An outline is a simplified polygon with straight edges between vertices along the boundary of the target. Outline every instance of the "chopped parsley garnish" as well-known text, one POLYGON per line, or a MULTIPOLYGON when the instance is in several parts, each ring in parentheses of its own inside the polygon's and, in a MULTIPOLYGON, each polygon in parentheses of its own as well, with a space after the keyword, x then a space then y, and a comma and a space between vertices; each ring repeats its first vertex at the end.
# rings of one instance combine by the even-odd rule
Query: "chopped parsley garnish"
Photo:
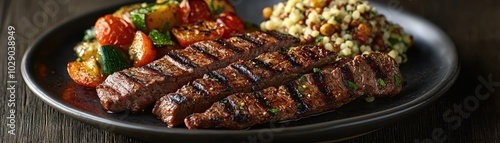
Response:
POLYGON ((260 94, 256 92, 254 92, 252 93, 256 96, 254 97, 260 97, 260 94))
POLYGON ((378 79, 379 84, 383 87, 386 87, 386 85, 385 81, 381 78, 378 79))
POLYGON ((269 111, 269 112, 273 114, 276 114, 280 111, 276 108, 271 108, 267 110, 269 111))
POLYGON ((304 76, 302 76, 297 80, 300 82, 306 82, 307 80, 308 79, 304 76))
POLYGON ((315 43, 319 43, 323 42, 323 37, 318 37, 315 39, 315 43))
POLYGON ((303 104, 301 103, 297 103, 294 105, 298 108, 302 108, 303 104))
POLYGON ((165 34, 162 33, 157 30, 152 30, 149 34, 148 36, 152 41, 154 44, 155 45, 175 45, 175 41, 174 43, 171 38, 170 32, 166 32, 165 34))
POLYGON ((218 15, 224 12, 225 11, 224 7, 220 6, 220 5, 216 7, 215 6, 213 1, 215 0, 210 0, 209 4, 208 5, 210 10, 213 15, 218 15))
POLYGON ((279 49, 283 52, 290 52, 291 50, 292 49, 288 48, 283 47, 279 49))
POLYGON ((244 24, 246 30, 247 29, 251 28, 255 26, 253 23, 249 22, 245 22, 244 24))
POLYGON ((304 92, 305 90, 306 89, 302 86, 298 86, 299 93, 300 92, 304 92))
POLYGON ((266 105, 270 105, 271 103, 271 101, 269 100, 264 101, 266 102, 266 105))
POLYGON ((396 86, 400 86, 401 84, 401 79, 398 75, 394 75, 395 82, 396 86))
POLYGON ((85 31, 84 38, 83 36, 83 41, 87 42, 92 40, 95 39, 94 27, 92 27, 86 30, 85 31))
POLYGON ((341 19, 339 17, 335 17, 334 20, 338 23, 340 23, 338 24, 342 23, 341 19))
POLYGON ((401 41, 395 38, 389 38, 388 40, 391 45, 393 46, 398 43, 401 42, 401 41))
POLYGON ((130 57, 130 59, 134 60, 138 59, 137 58, 136 54, 131 54, 130 57))
POLYGON ((226 99, 224 100, 222 100, 221 103, 226 104, 228 103, 228 100, 226 99))
POLYGON ((313 72, 316 73, 318 73, 322 71, 318 68, 313 68, 313 72))
POLYGON ((355 90, 359 89, 358 88, 358 87, 354 82, 350 81, 348 81, 348 83, 349 87, 355 90))

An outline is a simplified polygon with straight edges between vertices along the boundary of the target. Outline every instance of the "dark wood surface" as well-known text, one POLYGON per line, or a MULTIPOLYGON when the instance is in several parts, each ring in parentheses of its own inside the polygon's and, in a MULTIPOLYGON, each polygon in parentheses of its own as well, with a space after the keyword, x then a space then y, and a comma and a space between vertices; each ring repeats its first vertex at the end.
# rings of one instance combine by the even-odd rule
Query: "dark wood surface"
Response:
MULTIPOLYGON (((493 82, 500 81, 500 32, 499 1, 495 0, 472 1, 454 0, 384 0, 379 2, 399 10, 404 10, 422 16, 443 29, 455 43, 459 52, 461 67, 461 72, 455 85, 441 98, 428 107, 393 124, 363 136, 344 141, 349 142, 430 142, 436 139, 447 142, 500 142, 500 93, 497 86, 490 89, 482 88, 479 93, 492 93, 488 99, 479 101, 477 109, 460 113, 446 114, 448 110, 454 110, 454 105, 463 105, 464 100, 476 95, 476 88, 483 86, 477 78, 482 77, 486 79, 491 75, 493 82), (444 120, 443 115, 457 117, 452 122, 444 120), (458 125, 457 119, 461 119, 458 125)), ((1 57, 0 78, 1 82, 0 95, 5 95, 0 98, 0 104, 2 108, 0 112, 0 142, 127 142, 138 143, 144 141, 105 131, 83 123, 62 114, 41 101, 24 84, 19 69, 22 56, 27 47, 44 31, 53 24, 72 16, 120 2, 120 0, 110 0, 106 1, 94 0, 79 1, 75 0, 42 0, 38 1, 18 0, 2 0, 0 4, 1 31, 0 35, 1 47, 0 53, 1 57), (7 29, 9 25, 16 26, 16 61, 17 71, 16 78, 17 82, 16 101, 16 136, 8 134, 7 118, 8 114, 7 77, 7 43, 7 29), (18 26, 27 21, 33 23, 32 27, 22 28, 18 26), (51 3, 55 5, 41 5, 42 3, 51 3), (47 7, 58 11, 48 11, 47 7)))

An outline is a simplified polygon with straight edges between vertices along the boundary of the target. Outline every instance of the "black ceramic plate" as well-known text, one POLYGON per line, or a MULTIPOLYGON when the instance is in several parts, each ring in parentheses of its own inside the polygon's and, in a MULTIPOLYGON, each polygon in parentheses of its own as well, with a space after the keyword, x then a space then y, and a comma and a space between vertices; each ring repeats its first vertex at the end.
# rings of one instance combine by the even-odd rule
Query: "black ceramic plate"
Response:
MULTIPOLYGON (((138 114, 110 114, 105 111, 100 104, 94 89, 84 88, 75 84, 69 77, 66 70, 66 64, 76 59, 72 49, 82 38, 84 30, 92 26, 97 18, 107 13, 111 13, 120 6, 115 6, 81 15, 65 21, 49 30, 30 47, 24 56, 22 66, 22 74, 27 84, 36 95, 49 105, 63 113, 88 124, 110 131, 145 140, 153 141, 191 142, 208 141, 241 142, 255 139, 260 142, 273 141, 290 141, 294 142, 336 140, 361 134, 383 127, 400 119, 422 108, 438 98, 442 94, 452 85, 458 73, 457 55, 453 44, 441 30, 423 19, 407 13, 379 5, 374 5, 391 20, 403 26, 405 30, 413 35, 415 39, 415 44, 408 52, 409 61, 400 67, 408 84, 402 93, 392 98, 376 99, 373 103, 368 103, 361 99, 346 105, 336 111, 297 120, 273 124, 260 125, 246 130, 188 130, 182 127, 174 128, 167 128, 163 123, 150 113, 138 114)), ((265 0, 253 1, 235 0, 234 3, 243 19, 257 23, 261 20, 260 12, 263 7, 272 5, 275 1, 265 0)))

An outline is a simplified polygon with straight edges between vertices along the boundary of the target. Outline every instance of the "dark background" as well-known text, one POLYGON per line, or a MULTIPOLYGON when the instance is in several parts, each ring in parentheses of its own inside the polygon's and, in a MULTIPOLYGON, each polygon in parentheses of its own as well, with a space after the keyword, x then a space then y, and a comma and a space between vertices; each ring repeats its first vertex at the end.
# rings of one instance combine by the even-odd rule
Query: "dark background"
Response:
MULTIPOLYGON (((495 92, 497 88, 493 88, 491 96, 486 100, 479 102, 479 108, 469 113, 471 115, 462 117, 461 124, 456 128, 451 128, 449 124, 442 119, 446 110, 453 109, 454 104, 461 105, 466 97, 476 95, 476 87, 481 86, 478 76, 487 79, 490 75, 493 81, 500 81, 500 70, 499 66, 500 56, 500 28, 496 27, 500 25, 500 8, 500 1, 494 0, 471 1, 459 0, 376 0, 380 3, 396 9, 407 11, 425 18, 438 26, 453 40, 459 53, 461 68, 460 74, 454 86, 438 100, 422 110, 388 126, 363 136, 344 141, 349 142, 410 142, 431 141, 434 134, 441 131, 446 142, 500 142, 500 122, 498 116, 500 112, 500 92, 495 92)), ((18 85, 17 98, 16 136, 7 135, 5 116, 7 116, 7 110, 0 110, 1 121, 0 136, 0 142, 130 142, 137 143, 142 141, 106 131, 87 125, 60 113, 43 102, 38 98, 24 85, 20 74, 17 74, 18 85)), ((17 49, 16 60, 18 69, 25 49, 45 30, 52 25, 69 17, 118 3, 121 0, 110 0, 106 1, 94 0, 79 1, 75 0, 42 0, 38 1, 16 0, 0 0, 1 37, 2 48, 0 55, 6 56, 7 26, 11 25, 16 26, 23 22, 23 18, 32 21, 35 16, 44 10, 40 3, 52 1, 59 5, 59 10, 53 15, 49 15, 45 23, 39 22, 29 29, 16 30, 17 37, 16 44, 17 49)), ((7 66, 0 66, 0 81, 6 81, 7 66)), ((0 105, 6 109, 8 96, 3 96, 0 100, 0 105)), ((1 82, 0 95, 6 95, 6 82, 1 82)), ((6 64, 6 58, 0 58, 2 65, 6 64)), ((483 89, 481 93, 488 92, 483 89)))

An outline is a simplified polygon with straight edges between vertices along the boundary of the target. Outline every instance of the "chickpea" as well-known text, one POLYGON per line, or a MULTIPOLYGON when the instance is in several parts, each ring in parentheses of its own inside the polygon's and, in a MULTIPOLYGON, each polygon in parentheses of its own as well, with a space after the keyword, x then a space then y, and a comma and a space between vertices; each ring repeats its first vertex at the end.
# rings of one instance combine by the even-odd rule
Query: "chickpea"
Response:
POLYGON ((323 8, 326 4, 326 0, 311 0, 310 6, 313 8, 323 8))
POLYGON ((273 12, 273 9, 270 7, 266 7, 265 9, 264 7, 262 14, 263 12, 263 16, 265 20, 269 20, 273 12))
POLYGON ((336 31, 336 29, 334 25, 327 23, 325 24, 323 24, 320 28, 320 32, 322 35, 329 36, 333 35, 336 31))
POLYGON ((358 35, 366 35, 366 36, 370 34, 372 31, 372 30, 371 26, 366 23, 363 23, 359 24, 357 28, 358 32, 358 35))

